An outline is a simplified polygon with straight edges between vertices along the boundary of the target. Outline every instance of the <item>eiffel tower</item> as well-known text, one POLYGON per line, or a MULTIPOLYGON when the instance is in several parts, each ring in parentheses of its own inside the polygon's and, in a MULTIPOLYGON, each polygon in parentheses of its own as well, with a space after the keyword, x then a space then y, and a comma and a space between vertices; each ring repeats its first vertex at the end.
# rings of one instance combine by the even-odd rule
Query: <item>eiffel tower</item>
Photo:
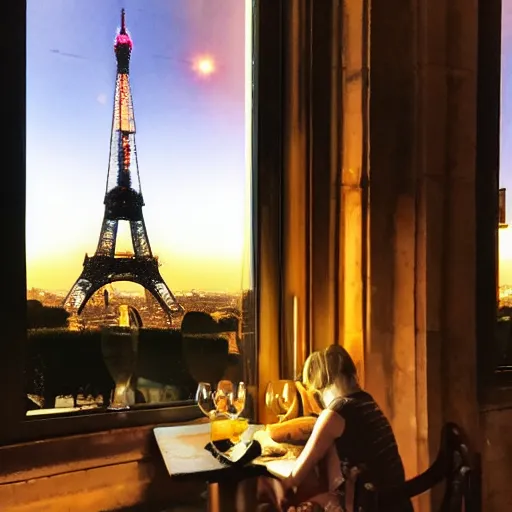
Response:
POLYGON ((183 310, 161 276, 157 258, 153 256, 148 237, 142 211, 144 204, 140 182, 135 141, 135 122, 129 78, 129 64, 133 44, 125 24, 125 13, 124 8, 121 12, 121 28, 116 38, 114 48, 117 61, 117 71, 108 173, 104 202, 105 210, 100 236, 95 254, 91 257, 85 255, 82 272, 64 300, 64 307, 72 312, 81 313, 86 304, 96 291, 107 284, 118 281, 129 281, 140 284, 154 296, 164 311, 169 315, 183 310), (133 255, 124 253, 116 258, 116 240, 119 221, 128 221, 130 225, 131 238, 133 246, 133 255))

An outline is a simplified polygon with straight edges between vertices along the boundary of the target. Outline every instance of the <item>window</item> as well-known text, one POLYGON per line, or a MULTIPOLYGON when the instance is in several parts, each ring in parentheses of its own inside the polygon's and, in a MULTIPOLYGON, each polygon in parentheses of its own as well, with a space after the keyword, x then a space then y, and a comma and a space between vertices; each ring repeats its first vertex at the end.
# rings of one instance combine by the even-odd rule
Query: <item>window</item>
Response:
POLYGON ((510 126, 510 62, 512 35, 510 28, 512 4, 509 0, 491 0, 479 3, 477 132, 476 220, 477 226, 477 293, 476 316, 478 342, 479 386, 485 401, 493 401, 497 399, 493 389, 498 385, 509 383, 512 364, 512 345, 510 339, 510 305, 509 288, 511 284, 510 263, 510 199, 511 175, 509 170, 510 152, 508 140, 511 135, 510 126))
POLYGON ((497 329, 497 365, 502 369, 508 367, 512 368, 512 229, 508 225, 512 187, 512 175, 511 171, 512 159, 511 145, 512 141, 512 127, 510 120, 512 113, 512 83, 510 79, 512 68, 512 62, 510 58, 512 54, 512 2, 508 0, 503 0, 502 5, 502 32, 501 36, 502 46, 501 73, 502 78, 501 101, 501 129, 499 178, 498 221, 499 260, 498 273, 498 297, 499 303, 497 329))
POLYGON ((241 379, 256 384, 255 308, 252 247, 252 105, 251 2, 187 0, 141 5, 133 0, 125 1, 123 12, 117 3, 67 1, 27 2, 26 163, 26 222, 27 336, 24 381, 25 412, 30 420, 53 415, 84 415, 106 410, 121 371, 109 363, 106 346, 108 326, 123 325, 137 334, 136 364, 123 367, 132 376, 126 399, 134 411, 152 406, 191 406, 198 380, 241 379))
MULTIPOLYGON (((321 348, 339 339, 343 332, 357 333, 358 340, 364 291, 361 278, 344 280, 348 266, 356 273, 364 253, 359 238, 350 235, 366 226, 349 215, 342 204, 347 194, 329 194, 333 183, 346 183, 341 172, 345 168, 351 197, 360 206, 366 198, 351 168, 366 170, 359 141, 366 137, 366 59, 350 61, 352 68, 344 66, 346 45, 340 43, 347 34, 358 42, 350 51, 365 57, 369 53, 360 35, 362 19, 366 24, 366 2, 349 16, 337 2, 285 3, 268 0, 253 2, 253 9, 245 9, 245 19, 253 18, 254 33, 245 29, 247 39, 253 39, 254 57, 248 44, 246 58, 240 53, 247 77, 254 61, 253 88, 246 88, 246 97, 253 95, 255 102, 246 101, 240 112, 245 130, 244 169, 253 137, 254 143, 252 180, 240 174, 240 189, 251 200, 243 200, 246 285, 240 285, 242 323, 238 322, 244 376, 251 385, 293 374, 310 349, 321 348), (350 98, 343 87, 347 76, 361 76, 352 86, 350 98), (349 99, 351 116, 341 116, 349 99)), ((13 43, 4 49, 12 74, 3 97, 9 130, 4 135, 8 155, 2 201, 4 253, 3 297, 9 297, 9 308, 2 309, 3 336, 0 337, 0 384, 3 391, 0 443, 82 432, 99 431, 122 426, 149 425, 161 422, 182 421, 199 415, 197 407, 188 405, 186 392, 176 402, 160 394, 162 381, 148 378, 154 386, 141 391, 147 404, 138 403, 124 414, 105 413, 104 407, 91 403, 93 383, 76 386, 70 391, 56 385, 48 403, 60 398, 46 413, 26 415, 28 410, 39 411, 46 389, 48 371, 28 337, 27 323, 37 334, 51 336, 50 330, 71 330, 91 338, 96 335, 97 361, 102 361, 99 342, 93 327, 82 332, 81 315, 69 315, 66 326, 35 327, 34 319, 52 317, 55 323, 64 313, 45 314, 44 302, 30 304, 36 310, 27 315, 27 295, 32 288, 42 287, 31 282, 33 269, 28 268, 39 233, 33 226, 53 208, 60 219, 54 230, 58 234, 59 249, 75 251, 79 259, 61 259, 74 268, 58 267, 58 275, 69 273, 68 283, 58 286, 63 300, 83 271, 83 255, 94 256, 104 219, 113 104, 117 65, 113 51, 116 29, 120 29, 120 5, 109 14, 108 24, 99 13, 108 8, 96 0, 92 7, 69 2, 54 9, 53 25, 45 26, 58 39, 56 22, 64 35, 63 46, 48 46, 46 54, 41 41, 34 41, 35 55, 30 61, 30 32, 32 23, 41 30, 45 16, 30 16, 31 9, 42 9, 35 0, 28 2, 28 17, 23 3, 17 2, 6 14, 14 29, 13 43), (86 83, 102 83, 79 114, 69 106, 67 110, 53 97, 64 119, 72 119, 57 158, 60 165, 66 161, 67 186, 74 185, 76 201, 58 210, 61 184, 55 178, 56 169, 45 168, 38 154, 34 183, 30 174, 25 185, 25 134, 27 135, 27 160, 30 159, 31 109, 47 110, 48 97, 30 95, 30 80, 60 79, 53 68, 42 67, 36 57, 40 53, 64 68, 65 87, 59 99, 67 105, 81 76, 86 83), (90 199, 90 234, 80 247, 70 243, 86 228, 75 224, 72 232, 63 232, 67 216, 77 219, 83 211, 79 204, 88 191, 96 200, 90 199), (106 44, 97 50, 100 58, 87 74, 80 71, 102 39, 106 44), (31 194, 46 196, 42 211, 29 213, 31 194), (84 169, 82 158, 90 158, 96 144, 99 148, 93 163, 84 169), (102 125, 85 130, 99 116, 102 125), (82 410, 55 414, 55 412, 82 407, 82 410), (113 103, 103 105, 104 93, 113 103), (52 184, 40 177, 46 171, 52 184), (25 88, 27 87, 27 109, 25 109, 25 88)), ((116 134, 122 169, 135 165, 131 142, 134 135, 145 207, 142 208, 146 230, 159 271, 180 304, 177 261, 167 259, 163 244, 176 242, 171 235, 194 205, 187 203, 173 218, 158 215, 171 206, 171 195, 177 193, 170 187, 163 210, 158 210, 154 199, 164 186, 154 178, 156 169, 174 169, 168 150, 186 151, 185 123, 178 140, 161 137, 155 154, 150 132, 156 128, 144 116, 148 113, 170 124, 175 110, 166 110, 154 100, 156 93, 143 84, 146 81, 161 89, 165 85, 169 101, 175 69, 193 72, 195 81, 184 94, 211 85, 216 95, 234 76, 212 62, 191 60, 191 57, 178 52, 180 45, 171 45, 168 34, 160 40, 162 47, 137 62, 145 44, 156 38, 158 31, 139 32, 154 7, 125 2, 126 21, 134 46, 131 60, 130 86, 132 90, 136 133, 131 133, 130 108, 126 103, 119 109, 125 115, 119 124, 129 128, 116 134), (153 66, 147 75, 136 74, 137 66, 153 66), (163 164, 154 155, 165 153, 163 164)), ((227 11, 231 1, 185 0, 167 3, 179 23, 180 43, 207 41, 213 45, 216 37, 228 37, 235 15, 227 11), (185 25, 184 13, 205 16, 215 7, 212 17, 223 11, 227 21, 209 40, 197 25, 185 25)), ((120 305, 107 287, 108 294, 99 294, 88 307, 126 307, 122 317, 142 320, 143 329, 148 325, 142 306, 124 301, 120 305)), ((195 97, 201 109, 189 111, 193 119, 211 119, 219 104, 201 103, 199 94, 195 97)), ((51 123, 35 118, 42 126, 39 144, 42 156, 48 149, 40 141, 52 144, 51 123)), ((224 190, 222 196, 234 218, 236 200, 242 199, 224 190)), ((197 272, 209 273, 215 260, 210 251, 197 272)), ((196 158, 215 162, 205 147, 193 147, 196 158)), ((214 124, 212 137, 221 138, 226 123, 214 124)), ((121 240, 130 240, 121 225, 116 235, 121 240)), ((207 235, 217 241, 224 232, 212 230, 207 235)), ((58 111, 50 110, 48 120, 56 122, 58 111)), ((233 139, 223 148, 227 154, 233 150, 233 139)), ((60 364, 73 380, 76 376, 65 364, 60 364)), ((175 105, 177 113, 187 106, 178 100, 175 105)), ((212 176, 197 174, 194 184, 212 176)), ((111 223, 106 223, 104 233, 113 233, 111 223)), ((214 223, 211 208, 205 221, 214 223)), ((182 186, 179 200, 184 201, 186 189, 182 186)), ((264 412, 263 393, 260 393, 260 410, 264 412)), ((76 350, 70 344, 61 344, 67 351, 76 350)), ((101 246, 109 249, 108 235, 101 246)), ((54 358, 66 358, 54 349, 54 358)), ((52 343, 40 344, 48 352, 52 343)), ((242 2, 231 0, 239 10, 242 2)), ((209 56, 201 49, 196 56, 209 56)), ((135 222, 136 234, 143 228, 135 222)), ((76 359, 71 361, 82 372, 76 359)))

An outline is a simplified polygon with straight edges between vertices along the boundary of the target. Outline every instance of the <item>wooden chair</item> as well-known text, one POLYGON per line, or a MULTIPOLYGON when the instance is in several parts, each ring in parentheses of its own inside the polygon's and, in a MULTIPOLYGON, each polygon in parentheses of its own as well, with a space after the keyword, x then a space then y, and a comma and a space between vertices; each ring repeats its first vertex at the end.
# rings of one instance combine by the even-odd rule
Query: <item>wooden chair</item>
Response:
POLYGON ((373 484, 366 482, 361 478, 356 485, 355 512, 377 512, 393 510, 393 505, 400 501, 400 497, 406 500, 424 493, 441 483, 445 481, 445 490, 443 500, 439 512, 478 512, 480 508, 476 486, 476 472, 472 472, 469 457, 469 451, 459 427, 451 422, 443 427, 441 435, 441 445, 436 460, 425 472, 407 481, 403 485, 387 488, 378 489, 373 484))

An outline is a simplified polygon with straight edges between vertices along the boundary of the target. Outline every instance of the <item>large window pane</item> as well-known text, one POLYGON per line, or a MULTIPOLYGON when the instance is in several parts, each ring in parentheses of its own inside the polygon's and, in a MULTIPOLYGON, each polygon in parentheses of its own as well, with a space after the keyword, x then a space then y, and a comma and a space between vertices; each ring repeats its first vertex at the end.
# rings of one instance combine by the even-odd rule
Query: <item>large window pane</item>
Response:
POLYGON ((512 56, 512 0, 503 0, 502 37, 502 67, 501 72, 502 80, 501 103, 500 165, 499 216, 499 229, 498 233, 499 251, 499 268, 498 272, 499 296, 499 308, 497 329, 498 347, 498 365, 503 366, 512 366, 512 229, 508 224, 511 205, 512 175, 511 169, 512 161, 512 56))
POLYGON ((29 1, 27 19, 27 282, 28 340, 26 368, 27 415, 105 408, 111 399, 115 375, 132 373, 127 396, 131 407, 180 403, 193 399, 198 381, 226 379, 255 382, 254 302, 252 285, 251 182, 251 90, 250 3, 239 0, 175 0, 168 2, 125 0, 125 18, 118 2, 67 0, 29 1), (113 353, 106 344, 118 325, 130 330, 138 350, 113 353))

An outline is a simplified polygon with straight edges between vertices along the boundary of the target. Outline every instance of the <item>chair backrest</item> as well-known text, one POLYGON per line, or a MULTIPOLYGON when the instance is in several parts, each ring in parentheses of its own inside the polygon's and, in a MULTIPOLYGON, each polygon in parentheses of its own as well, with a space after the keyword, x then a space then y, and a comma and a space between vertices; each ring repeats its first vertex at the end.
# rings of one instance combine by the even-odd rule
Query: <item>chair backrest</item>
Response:
POLYGON ((471 498, 473 492, 471 482, 471 470, 468 447, 464 441, 461 429, 453 423, 448 423, 442 428, 441 439, 441 445, 436 459, 426 471, 398 486, 377 489, 374 485, 363 480, 358 486, 357 499, 360 512, 377 512, 381 510, 387 510, 401 499, 406 500, 424 493, 444 481, 446 486, 440 512, 477 512, 477 506, 471 498))
POLYGON ((476 489, 473 488, 476 483, 476 473, 472 470, 468 447, 465 441, 460 428, 454 424, 448 424, 450 431, 450 445, 449 456, 447 471, 445 492, 440 512, 477 512, 480 508, 480 504, 477 500, 477 496, 476 489))

